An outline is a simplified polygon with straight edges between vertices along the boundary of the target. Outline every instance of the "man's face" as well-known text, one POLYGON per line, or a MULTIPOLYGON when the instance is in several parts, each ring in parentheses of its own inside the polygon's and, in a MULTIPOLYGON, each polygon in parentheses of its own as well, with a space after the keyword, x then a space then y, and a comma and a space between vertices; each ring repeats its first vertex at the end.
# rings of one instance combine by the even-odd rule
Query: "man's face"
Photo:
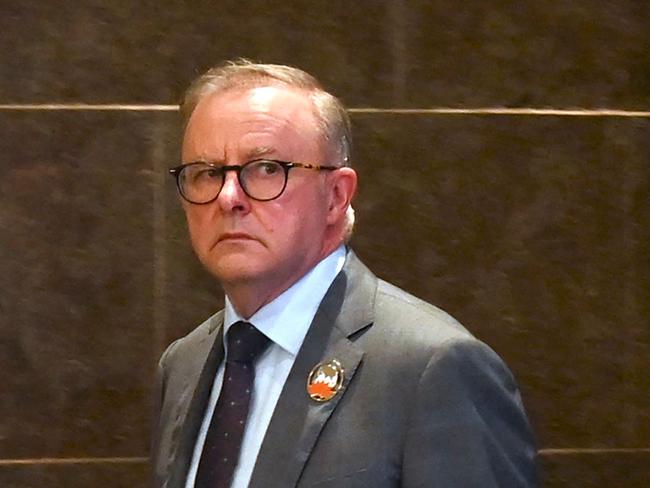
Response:
MULTIPOLYGON (((303 169, 291 169, 285 191, 276 199, 264 202, 253 200, 244 193, 234 171, 227 172, 223 188, 215 201, 204 205, 184 204, 190 235, 194 249, 204 266, 221 281, 225 289, 251 285, 262 290, 272 299, 290 286, 331 250, 326 248, 328 194, 330 190, 329 173, 303 169)), ((325 153, 311 101, 305 92, 280 85, 245 89, 234 89, 207 96, 200 101, 192 114, 185 133, 182 152, 183 163, 202 161, 223 165, 242 165, 251 160, 261 158, 320 165, 332 163, 323 160, 325 153)))

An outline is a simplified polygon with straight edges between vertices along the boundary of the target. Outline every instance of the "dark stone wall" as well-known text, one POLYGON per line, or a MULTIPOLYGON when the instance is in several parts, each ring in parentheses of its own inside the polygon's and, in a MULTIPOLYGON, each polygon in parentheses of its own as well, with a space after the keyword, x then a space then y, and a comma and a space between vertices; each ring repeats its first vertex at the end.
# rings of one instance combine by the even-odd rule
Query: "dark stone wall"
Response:
POLYGON ((494 1, 287 2, 239 1, 46 2, 0 2, 0 414, 0 487, 145 487, 152 382, 156 361, 165 346, 221 306, 219 286, 203 272, 189 249, 182 216, 167 169, 179 161, 179 121, 172 107, 194 75, 225 59, 240 57, 297 65, 315 74, 351 108, 355 137, 354 162, 361 178, 354 248, 377 274, 447 310, 501 354, 516 374, 539 439, 545 487, 650 487, 650 328, 650 55, 650 3, 633 0, 494 1), (576 109, 580 115, 536 113, 539 108, 576 109), (521 108, 519 113, 477 110, 488 107, 521 108), (465 109, 465 113, 435 112, 429 108, 465 109))

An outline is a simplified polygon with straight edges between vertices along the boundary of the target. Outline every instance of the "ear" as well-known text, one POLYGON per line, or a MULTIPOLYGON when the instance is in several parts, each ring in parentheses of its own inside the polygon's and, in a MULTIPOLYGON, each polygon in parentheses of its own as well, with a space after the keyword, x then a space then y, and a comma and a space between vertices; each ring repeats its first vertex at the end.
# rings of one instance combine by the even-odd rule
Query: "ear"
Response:
POLYGON ((334 225, 344 220, 346 212, 352 201, 357 189, 357 173, 351 168, 347 167, 343 167, 334 171, 330 175, 327 224, 334 225))

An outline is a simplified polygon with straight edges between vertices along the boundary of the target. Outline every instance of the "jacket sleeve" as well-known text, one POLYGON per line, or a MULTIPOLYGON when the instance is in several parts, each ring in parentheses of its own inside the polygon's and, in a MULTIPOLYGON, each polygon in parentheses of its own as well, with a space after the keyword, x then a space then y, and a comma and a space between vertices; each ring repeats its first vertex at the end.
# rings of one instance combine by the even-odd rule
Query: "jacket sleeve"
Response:
POLYGON ((536 451, 534 440, 514 378, 500 358, 486 345, 475 339, 469 338, 449 340, 436 350, 422 374, 418 385, 417 400, 413 408, 405 440, 402 479, 402 488, 443 487, 518 488, 538 486, 535 461, 536 451))
POLYGON ((154 394, 152 402, 152 415, 150 445, 150 486, 157 488, 162 485, 158 471, 160 448, 160 437, 161 429, 160 420, 162 407, 165 391, 165 378, 166 380, 165 366, 166 360, 178 341, 174 341, 166 350, 162 355, 158 363, 156 370, 154 389, 153 390, 154 394))

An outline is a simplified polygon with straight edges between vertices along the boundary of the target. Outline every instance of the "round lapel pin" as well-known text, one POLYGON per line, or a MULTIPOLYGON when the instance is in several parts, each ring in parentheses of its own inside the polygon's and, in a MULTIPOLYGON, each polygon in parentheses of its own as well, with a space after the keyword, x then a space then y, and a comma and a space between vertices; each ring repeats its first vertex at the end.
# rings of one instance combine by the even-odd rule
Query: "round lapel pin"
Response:
POLYGON ((336 358, 328 361, 317 364, 311 371, 308 377, 307 384, 307 392, 312 399, 318 402, 324 402, 333 398, 341 388, 344 380, 344 370, 340 362, 336 358))

